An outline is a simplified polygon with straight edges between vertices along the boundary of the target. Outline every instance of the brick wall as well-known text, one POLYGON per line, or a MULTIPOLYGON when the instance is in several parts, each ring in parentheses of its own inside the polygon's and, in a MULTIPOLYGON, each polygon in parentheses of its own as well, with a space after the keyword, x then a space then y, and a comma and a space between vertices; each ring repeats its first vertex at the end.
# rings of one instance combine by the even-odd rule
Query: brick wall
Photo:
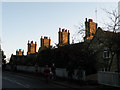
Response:
POLYGON ((18 52, 18 50, 16 51, 16 55, 20 56, 24 55, 24 49, 23 52, 20 48, 18 52))
POLYGON ((41 36, 41 47, 45 47, 49 48, 51 45, 51 39, 47 37, 42 38, 41 36))
POLYGON ((87 17, 85 23, 85 27, 86 33, 85 31, 86 35, 86 38, 84 39, 90 40, 94 37, 93 36, 96 32, 97 27, 97 23, 93 22, 92 18, 91 20, 90 18, 87 22, 87 17))
POLYGON ((35 45, 32 40, 30 44, 28 40, 28 50, 27 54, 31 54, 36 53, 37 47, 37 43, 35 41, 35 45))
POLYGON ((64 27, 61 32, 61 28, 59 28, 59 33, 58 31, 59 37, 58 35, 59 39, 59 46, 63 46, 69 44, 70 44, 70 35, 69 30, 66 29, 65 31, 64 27))

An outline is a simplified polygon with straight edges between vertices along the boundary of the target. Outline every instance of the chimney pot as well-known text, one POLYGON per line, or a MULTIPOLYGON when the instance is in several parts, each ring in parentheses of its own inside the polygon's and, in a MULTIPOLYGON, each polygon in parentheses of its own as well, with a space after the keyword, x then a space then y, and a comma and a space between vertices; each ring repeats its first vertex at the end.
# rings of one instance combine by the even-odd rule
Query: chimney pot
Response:
POLYGON ((89 22, 93 22, 93 20, 91 19, 89 19, 89 22))
POLYGON ((86 21, 87 23, 87 19, 86 17, 86 21))
POLYGON ((59 28, 59 31, 61 31, 61 28, 59 28))
POLYGON ((62 32, 64 32, 64 28, 63 27, 62 32))
POLYGON ((45 36, 44 39, 48 39, 49 38, 45 36))
POLYGON ((67 32, 67 29, 64 31, 67 32))
POLYGON ((30 42, 33 43, 33 41, 30 42))

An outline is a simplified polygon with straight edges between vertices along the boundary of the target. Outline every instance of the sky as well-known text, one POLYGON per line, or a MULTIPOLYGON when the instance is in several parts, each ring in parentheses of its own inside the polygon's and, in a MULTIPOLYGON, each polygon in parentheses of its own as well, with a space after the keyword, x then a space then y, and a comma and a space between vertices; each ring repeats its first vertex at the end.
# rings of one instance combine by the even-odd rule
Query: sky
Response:
MULTIPOLYGON (((7 57, 9 59, 12 53, 15 55, 17 49, 21 49, 24 50, 26 56, 27 52, 27 44, 28 40, 35 42, 36 40, 37 44, 37 49, 39 49, 40 45, 40 37, 43 36, 47 36, 51 38, 51 43, 54 47, 55 43, 58 43, 58 34, 59 28, 64 28, 69 30, 70 32, 70 42, 72 42, 72 37, 78 30, 74 27, 80 25, 80 23, 83 23, 84 25, 85 19, 85 18, 92 19, 93 19, 93 21, 98 23, 98 26, 102 27, 102 24, 103 20, 107 21, 106 17, 105 19, 106 14, 105 13, 102 9, 106 9, 109 11, 116 9, 118 4, 117 2, 2 2, 2 35, 1 39, 2 43, 2 49, 7 57), (96 15, 95 10, 97 10, 97 14, 96 15)), ((81 36, 80 39, 82 38, 81 36)))

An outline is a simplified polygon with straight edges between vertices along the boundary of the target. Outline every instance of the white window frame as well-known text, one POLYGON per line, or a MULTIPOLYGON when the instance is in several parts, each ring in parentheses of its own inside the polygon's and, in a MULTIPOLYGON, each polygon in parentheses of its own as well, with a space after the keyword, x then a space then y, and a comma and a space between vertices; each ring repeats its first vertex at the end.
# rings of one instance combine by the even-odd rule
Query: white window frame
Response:
POLYGON ((105 59, 109 59, 110 57, 110 53, 109 48, 105 48, 103 54, 103 58, 105 59))

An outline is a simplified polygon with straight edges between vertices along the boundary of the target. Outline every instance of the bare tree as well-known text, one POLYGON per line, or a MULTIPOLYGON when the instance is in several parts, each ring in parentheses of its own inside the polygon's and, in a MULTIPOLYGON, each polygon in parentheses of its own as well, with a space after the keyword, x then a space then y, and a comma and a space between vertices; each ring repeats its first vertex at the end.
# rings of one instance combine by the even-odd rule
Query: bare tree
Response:
POLYGON ((76 34, 73 34, 72 39, 73 40, 77 42, 83 42, 84 41, 85 33, 85 28, 84 24, 80 23, 80 26, 76 26, 75 24, 75 29, 78 31, 74 33, 76 34))
POLYGON ((120 19, 120 15, 118 15, 118 13, 116 9, 111 11, 109 11, 105 9, 102 10, 107 14, 107 16, 110 21, 109 23, 107 22, 108 23, 103 23, 105 24, 105 28, 108 30, 112 30, 113 33, 117 33, 119 29, 118 27, 120 26, 119 24, 120 20, 119 17, 120 19))
MULTIPOLYGON (((109 20, 109 22, 108 23, 104 23, 105 27, 108 31, 112 31, 114 33, 118 33, 119 32, 119 28, 120 26, 119 25, 120 21, 119 17, 120 19, 120 15, 118 15, 118 13, 116 9, 111 11, 109 11, 105 9, 102 10, 106 13, 106 14, 109 20)), ((116 42, 114 41, 118 41, 114 39, 118 39, 118 36, 113 36, 112 34, 112 39, 110 41, 109 48, 111 52, 111 58, 108 65, 108 71, 112 70, 111 69, 112 64, 113 62, 113 58, 116 52, 116 50, 118 47, 117 48, 113 48, 113 46, 116 42)), ((118 68, 118 72, 119 70, 119 62, 117 66, 118 68)), ((117 61, 118 61, 118 60, 117 59, 117 61)))

